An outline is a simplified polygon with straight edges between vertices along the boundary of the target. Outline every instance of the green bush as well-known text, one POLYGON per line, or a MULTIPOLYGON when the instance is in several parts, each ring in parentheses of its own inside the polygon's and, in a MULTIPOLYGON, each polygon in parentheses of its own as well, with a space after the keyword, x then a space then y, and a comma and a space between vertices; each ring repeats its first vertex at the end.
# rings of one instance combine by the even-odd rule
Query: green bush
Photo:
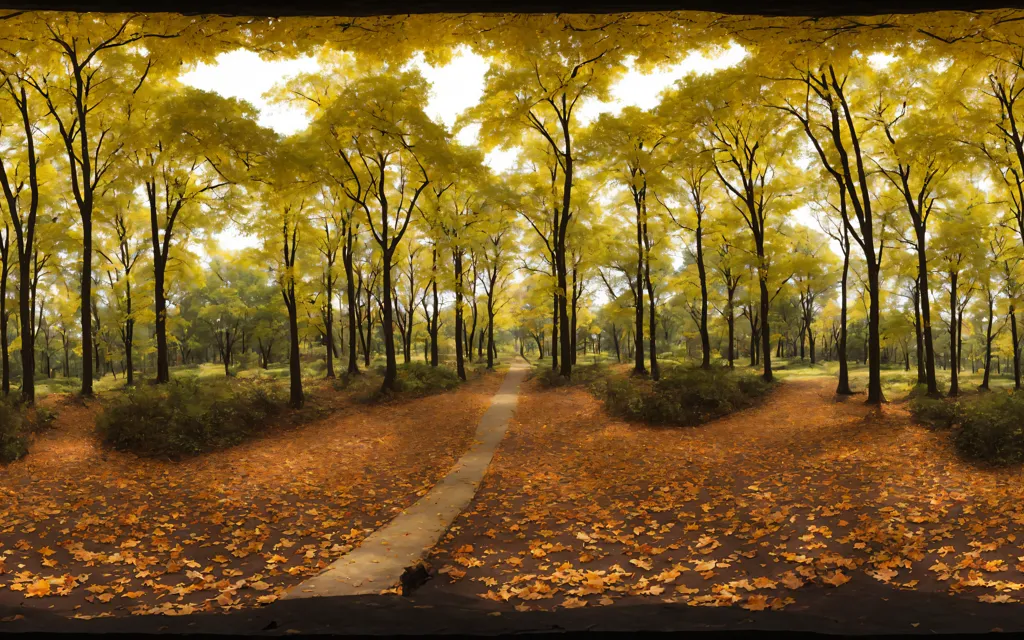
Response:
POLYGON ((462 382, 455 370, 447 367, 434 367, 420 361, 401 365, 398 369, 398 386, 401 393, 413 396, 428 395, 454 389, 462 382))
POLYGON ((979 397, 961 417, 961 427, 955 437, 955 444, 959 452, 967 458, 1001 464, 1008 464, 1024 462, 1024 394, 995 392, 979 397))
MULTIPOLYGON (((421 361, 398 365, 396 389, 394 393, 382 393, 380 388, 385 372, 385 366, 377 366, 369 371, 364 371, 359 377, 340 376, 334 388, 355 391, 362 401, 371 403, 385 401, 399 397, 421 397, 454 389, 462 383, 455 370, 443 365, 435 367, 421 361)), ((467 372, 472 374, 467 365, 467 372)))
POLYGON ((964 415, 964 408, 959 402, 937 398, 932 398, 922 395, 913 395, 909 403, 909 407, 912 414, 918 422, 936 428, 948 429, 961 422, 964 415))
POLYGON ((608 378, 604 384, 603 395, 608 410, 615 415, 652 424, 687 426, 698 425, 737 410, 752 406, 772 389, 772 385, 756 375, 735 373, 725 369, 704 370, 685 367, 666 367, 657 382, 647 378, 618 376, 608 378))
POLYGON ((364 371, 360 370, 360 373, 355 375, 348 373, 347 370, 337 374, 332 384, 333 388, 338 391, 347 391, 365 394, 370 394, 377 390, 381 383, 381 378, 374 371, 364 371))
POLYGON ((267 418, 281 412, 287 405, 287 392, 278 385, 258 380, 201 380, 193 376, 181 376, 164 385, 151 386, 147 385, 130 389, 106 408, 97 420, 97 428, 102 440, 116 449, 130 451, 142 455, 174 458, 235 445, 268 427, 267 418))
POLYGON ((23 407, 10 400, 2 400, 0 404, 0 463, 10 463, 24 456, 27 452, 28 439, 25 427, 25 412, 23 407))

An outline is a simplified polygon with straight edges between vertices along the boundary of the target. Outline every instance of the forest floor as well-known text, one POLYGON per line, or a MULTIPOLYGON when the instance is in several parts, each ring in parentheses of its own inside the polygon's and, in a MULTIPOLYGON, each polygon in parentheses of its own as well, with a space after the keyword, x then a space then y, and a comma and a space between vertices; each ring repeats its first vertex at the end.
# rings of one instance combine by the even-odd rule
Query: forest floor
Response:
POLYGON ((945 434, 926 430, 912 421, 903 402, 869 409, 860 395, 836 402, 832 378, 786 380, 764 405, 696 428, 658 428, 629 423, 607 416, 598 400, 580 388, 545 390, 528 381, 515 418, 473 503, 457 520, 430 560, 441 573, 416 593, 438 603, 444 595, 476 597, 493 610, 533 610, 665 602, 794 612, 819 610, 822 598, 843 601, 848 615, 868 615, 884 600, 915 599, 908 591, 956 595, 976 602, 1011 603, 1024 599, 1024 487, 1019 470, 988 470, 958 460, 945 434))
MULTIPOLYGON (((958 604, 995 611, 1024 598, 1024 488, 1019 470, 984 469, 959 460, 946 435, 914 424, 903 401, 869 409, 860 395, 837 401, 832 377, 792 375, 761 406, 694 428, 655 428, 609 417, 598 399, 580 387, 543 389, 536 380, 523 383, 516 414, 472 503, 457 519, 428 560, 439 573, 410 598, 417 611, 448 605, 513 617, 587 608, 628 612, 645 605, 722 607, 808 617, 832 611, 841 625, 890 605, 926 601, 936 616, 958 604)), ((283 591, 317 573, 426 492, 470 445, 473 431, 502 378, 494 373, 447 394, 381 406, 353 405, 318 422, 283 430, 251 443, 182 463, 144 461, 98 448, 91 431, 95 409, 63 398, 57 427, 37 438, 28 457, 4 469, 0 482, 0 604, 81 617, 227 612, 275 600, 283 591)), ((380 598, 381 633, 405 600, 394 595, 380 598)))
POLYGON ((283 591, 316 574, 429 490, 471 444, 475 428, 503 377, 496 372, 476 378, 454 392, 373 406, 342 398, 329 416, 310 423, 280 429, 238 447, 179 462, 149 460, 101 447, 93 429, 100 402, 83 403, 66 395, 51 395, 43 403, 58 405, 56 425, 33 440, 30 455, 0 470, 0 607, 20 605, 81 617, 157 613, 178 615, 207 610, 226 611, 275 600, 283 591))

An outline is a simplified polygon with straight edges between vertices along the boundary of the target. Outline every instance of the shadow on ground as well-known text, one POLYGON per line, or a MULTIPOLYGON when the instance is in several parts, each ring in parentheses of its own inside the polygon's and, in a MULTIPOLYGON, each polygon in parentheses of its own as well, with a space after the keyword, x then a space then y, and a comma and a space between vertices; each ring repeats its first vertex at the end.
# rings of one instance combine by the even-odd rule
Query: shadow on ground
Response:
POLYGON ((30 607, 0 607, 0 619, 22 616, 16 620, 0 624, 0 633, 41 632, 102 634, 113 633, 241 634, 258 636, 335 634, 370 635, 489 634, 504 633, 598 631, 772 631, 815 632, 825 634, 904 634, 1014 632, 1024 631, 1024 620, 1015 606, 989 606, 967 597, 953 597, 942 593, 902 592, 897 599, 892 588, 880 584, 863 583, 846 589, 808 588, 802 610, 750 612, 734 607, 696 607, 683 604, 645 604, 544 611, 502 612, 497 616, 477 599, 455 596, 440 598, 431 593, 404 598, 400 596, 357 596, 281 601, 262 608, 222 614, 206 613, 175 617, 145 616, 75 620, 30 607))

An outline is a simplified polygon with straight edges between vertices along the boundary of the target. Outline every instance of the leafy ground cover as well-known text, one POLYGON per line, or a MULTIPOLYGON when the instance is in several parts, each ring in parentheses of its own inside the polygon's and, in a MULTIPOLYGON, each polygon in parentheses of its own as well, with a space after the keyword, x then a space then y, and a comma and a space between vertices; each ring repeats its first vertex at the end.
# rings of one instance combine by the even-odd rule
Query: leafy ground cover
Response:
MULTIPOLYGON (((886 597, 896 600, 902 591, 940 592, 996 603, 1018 602, 1024 587, 1024 489, 1015 470, 980 469, 958 458, 946 434, 917 425, 902 402, 871 409, 857 398, 835 403, 831 378, 788 381, 762 405, 694 429, 659 429, 610 417, 590 394, 579 388, 551 389, 532 384, 474 502, 459 518, 431 558, 440 575, 422 588, 433 595, 456 594, 478 598, 497 610, 595 606, 648 602, 800 611, 823 592, 858 594, 865 584, 886 586, 886 597)), ((847 605, 851 613, 870 611, 873 604, 853 597, 847 605)))
POLYGON ((94 427, 100 403, 53 395, 45 401, 60 406, 55 426, 33 439, 30 455, 0 470, 0 604, 32 606, 79 617, 158 613, 178 615, 207 610, 226 611, 275 600, 286 589, 315 574, 426 492, 469 446, 476 426, 500 382, 500 375, 484 375, 452 392, 373 407, 342 398, 332 415, 309 424, 278 430, 232 448, 176 462, 141 458, 100 446, 94 427))

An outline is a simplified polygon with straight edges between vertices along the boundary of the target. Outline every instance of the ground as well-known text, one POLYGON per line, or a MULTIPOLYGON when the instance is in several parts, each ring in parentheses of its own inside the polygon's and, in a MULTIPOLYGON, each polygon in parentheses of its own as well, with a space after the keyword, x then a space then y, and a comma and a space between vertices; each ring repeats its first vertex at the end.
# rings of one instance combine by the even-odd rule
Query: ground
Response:
POLYGON ((1016 602, 1024 585, 1024 489, 1018 470, 986 470, 958 461, 945 436, 914 424, 901 404, 868 409, 858 397, 836 403, 833 380, 813 378, 788 380, 765 405, 694 429, 654 428, 612 420, 587 391, 526 389, 518 413, 473 504, 456 522, 432 558, 443 574, 424 589, 482 597, 497 609, 526 609, 672 601, 709 606, 734 604, 747 609, 802 609, 802 596, 820 586, 842 590, 872 581, 890 585, 893 599, 903 590, 965 594, 988 602, 1016 602))
MULTIPOLYGON (((958 460, 945 435, 914 424, 901 401, 870 409, 859 395, 837 402, 833 380, 805 367, 783 368, 783 383, 763 405, 696 428, 655 428, 614 419, 584 388, 543 389, 535 380, 523 385, 517 413, 471 506, 459 517, 428 560, 440 573, 415 594, 421 602, 451 602, 504 614, 582 608, 633 611, 633 605, 696 605, 816 616, 830 597, 837 615, 855 618, 884 602, 927 602, 936 613, 966 600, 993 611, 1024 596, 1024 487, 1018 469, 986 469, 958 460)), ((97 448, 90 431, 93 409, 69 402, 60 408, 59 425, 33 443, 32 454, 0 474, 0 550, 7 573, 0 575, 0 603, 84 616, 224 611, 272 600, 280 591, 315 573, 425 492, 467 447, 501 375, 490 375, 450 393, 379 408, 350 403, 325 420, 184 463, 144 462, 97 448)), ((888 372, 890 398, 907 377, 903 372, 888 372)))
POLYGON ((502 378, 492 373, 468 384, 456 392, 373 407, 350 399, 326 419, 288 429, 231 449, 176 463, 142 459, 101 448, 92 430, 98 405, 52 396, 59 412, 56 427, 36 438, 27 457, 2 469, 0 483, 0 605, 25 603, 77 616, 118 615, 142 612, 181 614, 211 608, 226 610, 267 601, 322 569, 427 491, 470 445, 475 427, 502 378))

